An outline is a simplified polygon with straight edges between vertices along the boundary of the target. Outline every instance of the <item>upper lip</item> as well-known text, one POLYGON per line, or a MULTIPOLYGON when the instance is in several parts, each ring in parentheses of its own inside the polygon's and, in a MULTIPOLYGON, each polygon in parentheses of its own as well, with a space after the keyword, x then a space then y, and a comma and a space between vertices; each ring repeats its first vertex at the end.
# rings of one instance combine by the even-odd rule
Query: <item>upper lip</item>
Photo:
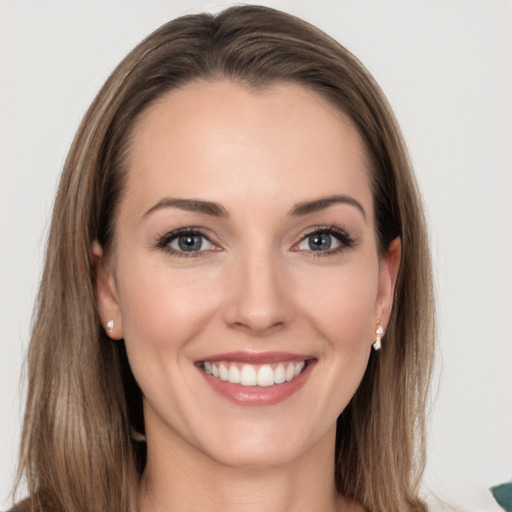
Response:
POLYGON ((237 351, 207 356, 197 361, 198 362, 202 362, 206 361, 213 362, 217 361, 236 362, 251 364, 260 364, 258 365, 290 361, 305 361, 314 358, 310 355, 308 355, 286 352, 253 352, 237 351))

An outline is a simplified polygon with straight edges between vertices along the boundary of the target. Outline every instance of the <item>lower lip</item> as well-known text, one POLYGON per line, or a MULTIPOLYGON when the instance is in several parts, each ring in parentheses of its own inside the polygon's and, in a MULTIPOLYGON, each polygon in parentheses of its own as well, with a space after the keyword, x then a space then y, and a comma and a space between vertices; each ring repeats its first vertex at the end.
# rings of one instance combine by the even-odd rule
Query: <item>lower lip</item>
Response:
POLYGON ((300 390, 306 382, 310 375, 315 361, 309 361, 303 370, 300 375, 287 382, 267 387, 251 386, 243 386, 240 384, 234 384, 220 379, 207 374, 201 369, 199 370, 210 386, 219 394, 238 405, 247 406, 268 406, 277 404, 284 401, 289 398, 300 390))

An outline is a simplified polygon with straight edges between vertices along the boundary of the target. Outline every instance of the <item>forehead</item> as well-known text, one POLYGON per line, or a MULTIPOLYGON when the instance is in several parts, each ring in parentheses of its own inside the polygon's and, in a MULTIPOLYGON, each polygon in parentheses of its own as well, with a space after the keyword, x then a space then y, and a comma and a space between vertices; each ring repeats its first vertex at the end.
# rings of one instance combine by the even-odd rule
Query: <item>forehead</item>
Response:
POLYGON ((163 196, 200 198, 222 202, 240 202, 246 206, 268 206, 269 202, 282 204, 283 208, 304 200, 339 193, 354 195, 371 210, 372 206, 368 164, 361 138, 349 119, 318 94, 297 84, 279 83, 260 90, 255 90, 227 80, 209 82, 194 82, 161 97, 144 112, 134 126, 128 155, 128 180, 125 198, 131 202, 130 208, 143 209, 163 196))

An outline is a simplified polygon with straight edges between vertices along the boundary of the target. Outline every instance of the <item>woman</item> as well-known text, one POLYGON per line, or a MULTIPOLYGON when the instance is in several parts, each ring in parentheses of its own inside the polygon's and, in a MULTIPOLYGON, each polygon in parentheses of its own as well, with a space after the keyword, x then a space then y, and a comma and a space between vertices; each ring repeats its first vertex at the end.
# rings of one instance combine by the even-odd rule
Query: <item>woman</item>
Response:
POLYGON ((379 88, 357 60, 339 44, 306 23, 276 10, 254 6, 231 8, 219 14, 185 16, 163 26, 134 49, 115 70, 87 112, 70 150, 57 195, 29 356, 29 385, 19 475, 27 478, 29 498, 25 505, 43 511, 210 510, 426 510, 418 494, 425 438, 424 413, 433 345, 433 308, 429 253, 420 201, 399 130, 379 88))

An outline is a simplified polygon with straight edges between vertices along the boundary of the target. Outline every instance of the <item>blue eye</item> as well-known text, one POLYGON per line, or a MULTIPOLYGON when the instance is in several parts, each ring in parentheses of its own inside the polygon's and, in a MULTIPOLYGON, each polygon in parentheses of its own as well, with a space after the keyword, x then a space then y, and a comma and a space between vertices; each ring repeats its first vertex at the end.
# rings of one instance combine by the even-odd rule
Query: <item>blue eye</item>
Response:
POLYGON ((338 248, 341 244, 340 240, 333 235, 328 233, 322 232, 316 232, 309 235, 303 239, 298 246, 299 250, 326 251, 338 248))
POLYGON ((213 245, 207 238, 200 234, 196 233, 188 233, 182 234, 176 236, 168 242, 168 246, 173 249, 178 251, 185 252, 195 252, 212 249, 213 245))
POLYGON ((306 253, 312 253, 318 255, 327 255, 337 253, 353 246, 355 242, 347 232, 334 226, 328 226, 326 227, 318 227, 313 231, 303 237, 301 241, 292 249, 295 251, 303 251, 306 253))
POLYGON ((196 229, 187 229, 178 230, 167 234, 160 239, 155 246, 175 256, 199 256, 202 252, 218 250, 219 249, 206 236, 196 229))

